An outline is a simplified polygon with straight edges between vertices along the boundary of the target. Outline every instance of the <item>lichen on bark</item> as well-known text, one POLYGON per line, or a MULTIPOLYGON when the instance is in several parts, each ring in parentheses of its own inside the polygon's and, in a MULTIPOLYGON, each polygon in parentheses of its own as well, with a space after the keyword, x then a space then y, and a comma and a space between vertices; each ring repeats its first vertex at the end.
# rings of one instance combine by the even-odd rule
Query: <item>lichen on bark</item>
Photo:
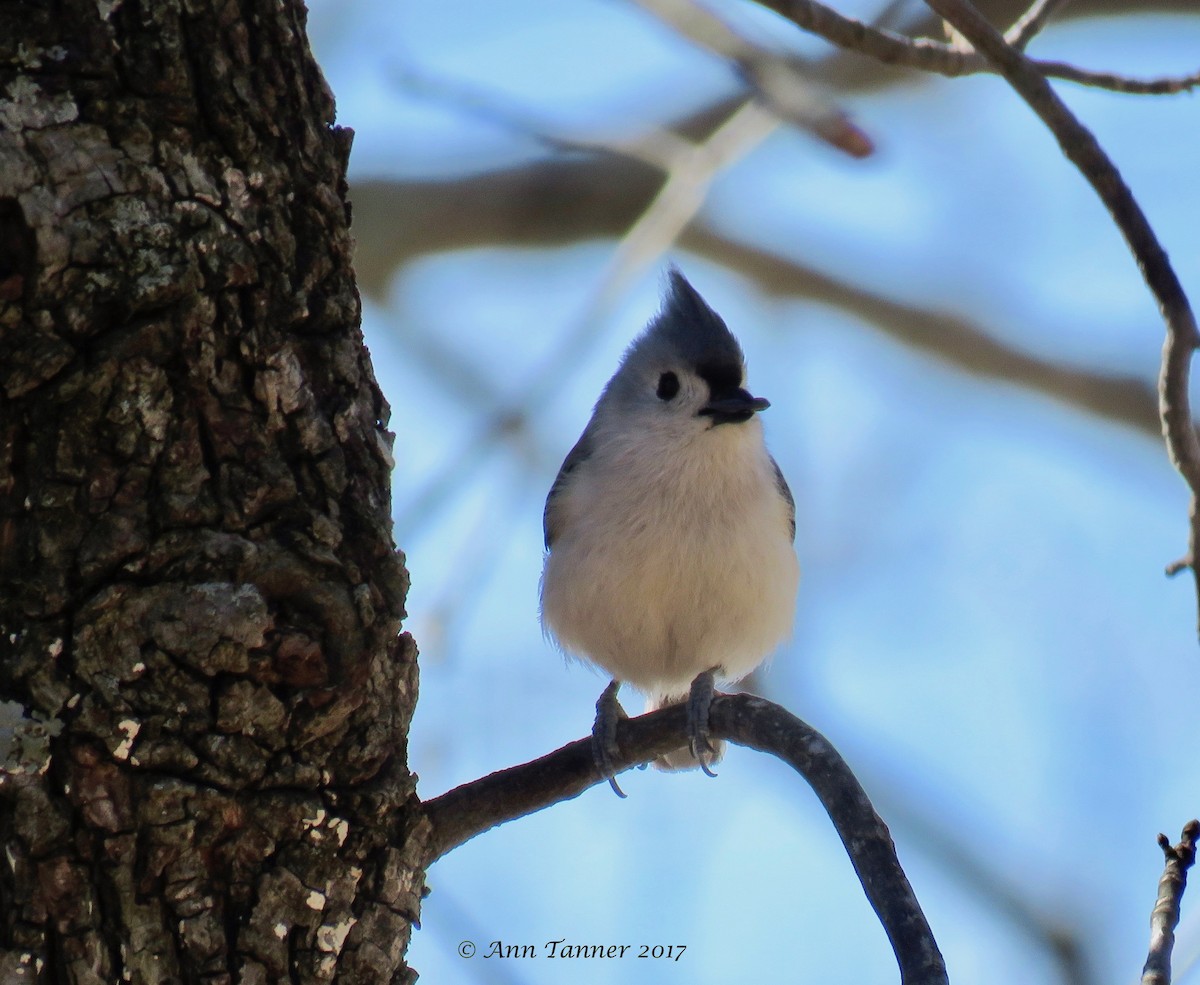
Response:
POLYGON ((422 846, 405 740, 416 693, 416 647, 399 629, 408 579, 390 536, 388 407, 377 387, 359 331, 344 178, 350 135, 333 124, 333 101, 307 49, 302 4, 288 0, 173 0, 100 4, 67 0, 52 7, 0 4, 0 841, 0 979, 81 982, 409 981, 404 952, 422 892, 422 846))

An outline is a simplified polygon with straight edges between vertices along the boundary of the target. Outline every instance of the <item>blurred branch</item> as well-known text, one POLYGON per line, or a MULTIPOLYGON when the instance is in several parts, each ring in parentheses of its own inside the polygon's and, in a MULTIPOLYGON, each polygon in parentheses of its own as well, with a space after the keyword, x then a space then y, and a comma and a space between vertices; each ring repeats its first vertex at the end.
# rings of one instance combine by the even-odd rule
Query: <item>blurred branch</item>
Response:
POLYGON ((973 322, 958 315, 897 301, 872 292, 856 282, 844 281, 793 260, 727 238, 706 227, 692 227, 681 239, 679 244, 749 278, 765 293, 787 298, 809 298, 852 315, 900 343, 973 375, 1016 385, 1051 398, 1095 416, 1157 437, 1160 433, 1153 387, 1135 377, 1116 377, 1051 362, 1005 344, 973 322))
POLYGON ((803 61, 795 56, 768 50, 744 37, 711 11, 690 0, 632 0, 635 4, 661 20, 681 36, 730 62, 767 105, 783 120, 805 129, 827 143, 855 157, 865 157, 874 151, 871 141, 808 75, 803 61))
MULTIPOLYGON (((1087 936, 1035 904, 1026 893, 987 863, 988 847, 974 838, 964 839, 959 832, 948 830, 945 825, 933 823, 923 832, 916 830, 918 836, 924 835, 927 854, 939 863, 939 870, 964 884, 986 906, 1010 922, 1018 932, 1026 936, 1035 946, 1043 949, 1056 968, 1064 985, 1094 985, 1096 979, 1089 970, 1084 942, 1087 936)), ((906 819, 889 811, 888 815, 898 830, 904 830, 907 839, 913 832, 911 815, 906 819)))
MULTIPOLYGON (((899 759, 882 750, 886 743, 868 740, 867 772, 859 771, 863 781, 873 790, 874 800, 895 829, 904 833, 905 843, 913 845, 992 913, 998 914, 1053 962, 1062 985, 1097 985, 1097 976, 1092 972, 1085 945, 1090 921, 1076 909, 1081 903, 1073 876, 1064 871, 1061 878, 1071 886, 1070 903, 1044 904, 1025 886, 1012 865, 1012 852, 998 853, 995 847, 1000 834, 989 830, 995 818, 971 812, 970 800, 961 791, 938 788, 926 763, 909 759, 899 759), (955 801, 954 819, 941 805, 955 801)), ((1047 884, 1054 879, 1054 872, 1023 850, 1024 861, 1016 869, 1037 869, 1047 884)), ((848 734, 853 735, 857 727, 849 723, 848 734)))
MULTIPOLYGON (((845 16, 815 0, 756 0, 760 5, 772 10, 806 30, 840 47, 856 51, 882 62, 949 76, 958 76, 997 72, 989 59, 982 51, 964 50, 958 46, 924 38, 911 38, 887 30, 877 29, 845 16)), ((1136 79, 1113 73, 1096 72, 1063 63, 1032 60, 1031 64, 1044 75, 1095 87, 1131 94, 1155 95, 1180 93, 1200 85, 1200 72, 1178 78, 1136 79)), ((1023 31, 1014 30, 1009 42, 1019 40, 1023 31)))
MULTIPOLYGON (((661 257, 679 238, 701 209, 712 183, 720 173, 754 149, 779 125, 775 116, 752 102, 747 102, 702 143, 686 145, 668 164, 665 182, 641 215, 624 235, 609 266, 598 294, 599 303, 608 303, 634 275, 661 257)), ((573 360, 578 358, 577 338, 570 337, 562 348, 564 355, 573 360)))
POLYGON ((1174 943, 1174 931, 1179 922, 1181 900, 1186 887, 1188 869, 1195 863, 1197 838, 1200 833, 1200 821, 1192 820, 1184 826, 1180 843, 1173 846, 1165 835, 1159 834, 1158 842, 1164 854, 1165 864, 1158 888, 1158 895, 1151 917, 1151 938, 1148 955, 1141 978, 1141 985, 1171 985, 1171 960, 1174 943))
MULTIPOLYGON (((888 936, 901 971, 903 985, 943 985, 948 981, 942 957, 910 884, 896 856, 890 833, 846 763, 823 736, 776 704, 748 694, 718 695, 711 706, 710 725, 713 735, 774 755, 790 765, 807 780, 829 815, 845 847, 866 894, 888 936)), ((429 863, 483 831, 574 797, 605 779, 596 772, 589 738, 573 742, 537 760, 462 785, 424 804, 429 825, 429 863)), ((677 705, 619 723, 616 738, 621 755, 614 761, 618 772, 646 762, 686 742, 686 708, 677 705)))
MULTIPOLYGON (((567 161, 539 161, 513 168, 444 182, 361 182, 352 189, 357 243, 356 265, 362 289, 379 296, 393 270, 420 255, 489 244, 544 246, 608 236, 624 236, 658 191, 662 178, 642 164, 607 156, 567 161)), ((679 246, 735 270, 777 297, 811 299, 850 313, 893 338, 972 374, 1018 385, 1148 435, 1161 434, 1153 388, 1135 377, 1115 377, 1048 361, 1007 345, 965 317, 896 301, 793 260, 731 239, 699 222, 692 222, 679 238, 679 246)))
POLYGON ((1125 238, 1167 324, 1160 377, 1160 416, 1171 461, 1192 490, 1188 560, 1196 579, 1197 599, 1200 606, 1200 564, 1195 563, 1200 534, 1200 444, 1193 421, 1188 392, 1191 358, 1200 341, 1200 335, 1193 310, 1160 242, 1122 177, 1090 131, 1083 126, 1060 99, 1037 67, 1007 43, 967 0, 926 0, 927 5, 949 22, 996 66, 1003 76, 1050 129, 1064 153, 1091 184, 1125 238))

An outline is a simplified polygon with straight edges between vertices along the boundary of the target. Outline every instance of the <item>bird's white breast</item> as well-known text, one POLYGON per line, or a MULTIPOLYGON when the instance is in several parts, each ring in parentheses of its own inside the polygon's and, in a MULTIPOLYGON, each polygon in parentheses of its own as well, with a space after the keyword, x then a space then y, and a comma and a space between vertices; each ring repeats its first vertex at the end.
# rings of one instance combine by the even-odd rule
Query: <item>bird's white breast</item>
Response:
POLYGON ((717 666, 726 682, 745 677, 791 633, 799 571, 791 541, 790 516, 761 437, 761 425, 755 420, 698 431, 666 456, 646 453, 654 443, 623 444, 618 439, 603 440, 562 491, 560 531, 545 564, 542 594, 543 623, 567 651, 591 660, 617 679, 631 683, 654 701, 683 696, 696 674, 717 666))

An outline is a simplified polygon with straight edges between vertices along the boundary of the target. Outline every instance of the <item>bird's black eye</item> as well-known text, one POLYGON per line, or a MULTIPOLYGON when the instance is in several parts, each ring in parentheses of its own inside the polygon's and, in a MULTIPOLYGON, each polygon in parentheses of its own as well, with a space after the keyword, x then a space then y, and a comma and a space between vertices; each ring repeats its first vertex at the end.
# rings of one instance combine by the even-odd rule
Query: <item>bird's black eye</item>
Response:
POLYGON ((675 373, 669 371, 662 374, 659 379, 656 393, 659 398, 665 401, 669 401, 679 393, 680 386, 679 379, 675 373))

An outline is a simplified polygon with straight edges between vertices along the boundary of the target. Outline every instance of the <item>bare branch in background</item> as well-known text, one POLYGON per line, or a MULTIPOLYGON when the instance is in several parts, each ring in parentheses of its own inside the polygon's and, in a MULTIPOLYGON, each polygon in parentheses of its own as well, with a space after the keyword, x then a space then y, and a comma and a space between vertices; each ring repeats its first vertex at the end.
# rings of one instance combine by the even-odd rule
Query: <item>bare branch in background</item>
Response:
MULTIPOLYGON (((712 735, 777 756, 801 774, 816 793, 839 834, 867 896, 892 944, 904 985, 946 985, 945 965, 927 922, 897 858, 890 833, 844 760, 823 736, 779 706, 750 694, 718 695, 712 703, 710 722, 712 735)), ((485 830, 574 797, 605 779, 596 772, 590 738, 578 740, 537 760, 465 784, 423 804, 430 827, 427 840, 430 863, 485 830)), ((686 707, 676 704, 647 715, 621 721, 616 732, 620 756, 613 761, 618 773, 687 743, 686 707)))
MULTIPOLYGON (((379 297, 392 271, 426 253, 508 243, 542 247, 603 237, 622 237, 644 212, 662 180, 644 165, 608 155, 584 159, 533 162, 504 170, 447 181, 395 182, 361 182, 352 189, 358 250, 356 261, 361 288, 379 297), (409 224, 428 231, 424 237, 408 234, 409 224)), ((838 279, 803 263, 730 238, 701 222, 692 222, 679 238, 678 246, 738 272, 776 297, 814 300, 849 313, 900 342, 968 372, 1047 395, 1066 404, 1149 435, 1160 435, 1154 388, 1136 377, 1119 377, 1043 359, 1005 344, 1000 336, 962 316, 888 298, 855 283, 838 279)), ((496 437, 506 432, 497 425, 496 437)))
MULTIPOLYGON (((747 155, 779 126, 775 115, 748 101, 703 143, 687 146, 669 163, 664 184, 642 214, 623 237, 605 273, 594 307, 608 306, 636 275, 660 259, 693 221, 703 205, 713 181, 726 169, 747 155)), ((581 337, 591 331, 587 325, 568 334, 565 344, 560 346, 564 358, 577 359, 581 337)))
POLYGON ((681 36, 731 62, 766 104, 783 120, 805 129, 829 144, 855 157, 866 157, 874 150, 871 141, 832 100, 824 87, 819 86, 809 77, 804 62, 796 56, 768 50, 744 37, 711 11, 689 0, 633 0, 636 4, 671 27, 681 36))
MULTIPOLYGON (((1012 848, 1001 862, 994 851, 995 839, 1002 835, 993 829, 990 811, 941 785, 927 763, 874 746, 864 751, 866 764, 857 771, 865 785, 872 790, 874 803, 893 827, 904 832, 905 844, 914 846, 987 911, 1002 918, 1055 965, 1060 985, 1100 985, 1088 956, 1087 943, 1092 935, 1092 921, 1081 909, 1086 902, 1071 894, 1050 904, 1027 886, 1012 866, 1012 848)), ((1057 879, 1070 884, 1073 878, 1065 869, 1057 875, 1038 858, 1036 851, 1028 846, 1015 852, 1025 860, 1016 868, 1038 868, 1046 885, 1057 879)), ((1015 837, 1011 830, 1002 837, 1015 837)))
POLYGON ((1157 900, 1151 915, 1151 938, 1148 955, 1141 978, 1141 985, 1171 985, 1171 961, 1174 944, 1174 932, 1179 922, 1181 900, 1186 887, 1188 869, 1195 863, 1197 838, 1200 834, 1200 821, 1192 820, 1185 825, 1180 842, 1173 846, 1165 835, 1159 834, 1158 842, 1164 854, 1165 866, 1159 883, 1157 900))
POLYGON ((1193 422, 1188 390, 1191 360, 1200 338, 1194 312, 1167 256, 1145 216, 1122 177, 1090 131, 1077 120, 1036 67, 1000 35, 967 0, 926 0, 927 5, 949 22, 995 65, 1004 77, 1050 129, 1064 153, 1091 184, 1125 238, 1167 324, 1160 378, 1160 415, 1170 459, 1191 490, 1189 551, 1187 561, 1192 567, 1200 606, 1200 565, 1195 564, 1200 535, 1200 444, 1193 422))
MULTIPOLYGON (((949 76, 958 76, 996 72, 989 60, 977 51, 964 50, 955 45, 924 38, 911 38, 886 30, 877 29, 845 16, 815 0, 758 0, 759 4, 778 13, 804 29, 840 47, 856 51, 882 62, 949 76)), ((1200 85, 1200 72, 1179 78, 1136 79, 1109 72, 1096 72, 1057 62, 1045 62, 1033 60, 1031 64, 1044 74, 1084 85, 1132 94, 1154 95, 1179 93, 1200 85)))
POLYGON ((420 75, 414 84, 444 103, 550 147, 588 152, 588 156, 543 160, 461 177, 404 182, 364 180, 353 184, 355 238, 359 245, 355 260, 360 287, 381 299, 395 270, 415 257, 479 245, 503 244, 548 246, 607 236, 625 237, 661 190, 667 174, 682 152, 695 150, 729 122, 749 101, 745 92, 725 97, 651 132, 593 140, 541 125, 534 115, 499 98, 464 85, 420 75))
POLYGON ((859 283, 839 279, 800 262, 730 239, 706 226, 693 226, 681 237, 680 245, 752 280, 762 292, 782 298, 812 299, 852 315, 899 343, 963 371, 987 379, 1012 384, 1049 397, 1092 415, 1157 437, 1160 432, 1154 388, 1138 378, 1106 375, 1046 360, 1009 345, 963 315, 898 301, 873 292, 859 283))

